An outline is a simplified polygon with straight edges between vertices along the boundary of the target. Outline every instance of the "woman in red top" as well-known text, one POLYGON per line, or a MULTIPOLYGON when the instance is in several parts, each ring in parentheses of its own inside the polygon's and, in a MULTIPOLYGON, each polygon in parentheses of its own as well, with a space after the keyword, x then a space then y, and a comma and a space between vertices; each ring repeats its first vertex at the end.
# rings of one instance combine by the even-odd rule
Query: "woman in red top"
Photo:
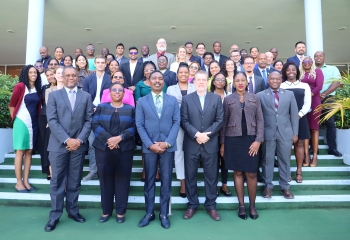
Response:
POLYGON ((13 146, 16 151, 15 162, 14 160, 15 169, 15 173, 17 181, 15 188, 16 191, 22 193, 34 192, 37 190, 30 185, 28 181, 32 158, 32 150, 36 148, 39 126, 38 122, 40 106, 41 86, 41 81, 40 74, 36 68, 32 65, 28 65, 23 68, 19 78, 19 83, 15 85, 13 93, 10 101, 9 108, 10 113, 13 123, 13 146), (24 158, 24 169, 23 180, 22 177, 22 164, 24 158))

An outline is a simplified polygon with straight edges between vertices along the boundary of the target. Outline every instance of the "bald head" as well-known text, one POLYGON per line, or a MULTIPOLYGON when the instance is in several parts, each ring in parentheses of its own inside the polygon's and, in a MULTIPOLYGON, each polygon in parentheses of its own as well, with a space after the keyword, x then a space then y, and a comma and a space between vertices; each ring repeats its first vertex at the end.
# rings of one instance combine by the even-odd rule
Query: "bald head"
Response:
POLYGON ((43 47, 40 47, 39 51, 42 58, 44 59, 48 57, 49 55, 49 51, 47 47, 45 46, 41 46, 43 47))
POLYGON ((257 58, 257 61, 259 68, 264 69, 265 69, 267 65, 267 61, 266 54, 264 53, 260 53, 257 58))
POLYGON ((273 54, 271 52, 267 52, 265 53, 267 60, 267 65, 269 65, 273 63, 273 54))
POLYGON ((269 86, 272 90, 276 90, 279 89, 280 86, 282 81, 282 76, 278 71, 275 71, 271 72, 268 76, 268 82, 269 86))
POLYGON ((230 48, 230 53, 233 51, 239 51, 239 48, 237 44, 233 44, 230 48))
POLYGON ((164 38, 160 38, 157 42, 156 46, 158 51, 161 52, 165 52, 166 50, 167 44, 165 39, 164 38))
POLYGON ((314 58, 316 67, 320 68, 324 65, 325 61, 325 55, 323 51, 318 51, 314 54, 314 58))

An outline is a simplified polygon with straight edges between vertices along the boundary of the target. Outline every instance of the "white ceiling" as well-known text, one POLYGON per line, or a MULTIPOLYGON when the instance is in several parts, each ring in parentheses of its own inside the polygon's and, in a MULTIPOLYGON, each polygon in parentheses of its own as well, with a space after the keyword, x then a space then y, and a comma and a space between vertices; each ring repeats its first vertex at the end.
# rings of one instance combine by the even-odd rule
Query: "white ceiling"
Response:
MULTIPOLYGON (((279 58, 283 59, 294 54, 294 43, 300 40, 305 40, 305 29, 304 4, 303 0, 290 0, 286 1, 276 0, 261 1, 251 0, 223 0, 219 1, 203 0, 199 1, 179 0, 174 1, 148 0, 121 0, 117 1, 105 0, 59 0, 46 0, 43 44, 49 48, 52 56, 55 46, 63 46, 66 54, 74 55, 74 49, 78 47, 85 49, 88 43, 95 44, 96 52, 100 52, 103 47, 108 47, 114 54, 116 43, 123 42, 126 48, 134 45, 140 48, 144 44, 149 44, 152 53, 156 51, 155 44, 160 37, 167 39, 169 52, 175 52, 179 45, 184 44, 187 40, 196 43, 203 42, 207 45, 207 50, 211 51, 213 42, 219 40, 222 44, 222 53, 227 55, 230 46, 235 43, 241 48, 248 49, 253 46, 258 46, 261 51, 266 51, 273 47, 279 48, 279 58), (256 26, 263 26, 263 30, 257 30, 256 26), (85 31, 86 27, 92 28, 91 32, 85 31), (175 30, 170 29, 170 26, 177 26, 175 30), (96 44, 100 40, 104 44, 96 44), (177 44, 170 44, 174 40, 177 44)), ((0 64, 24 64, 25 58, 28 6, 28 0, 8 0, 1 3, 0 25, 0 64), (8 33, 7 30, 14 30, 16 33, 8 33)), ((350 62, 350 13, 350 0, 322 0, 324 47, 328 62, 339 63, 350 62), (348 27, 340 32, 339 27, 348 27)))

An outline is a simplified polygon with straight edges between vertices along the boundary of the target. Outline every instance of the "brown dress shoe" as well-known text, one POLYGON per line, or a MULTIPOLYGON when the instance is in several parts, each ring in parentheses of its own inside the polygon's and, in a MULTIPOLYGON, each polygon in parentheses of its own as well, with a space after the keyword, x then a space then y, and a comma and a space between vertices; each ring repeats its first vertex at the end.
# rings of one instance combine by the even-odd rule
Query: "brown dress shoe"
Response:
POLYGON ((262 195, 263 198, 270 198, 268 199, 272 198, 272 189, 268 188, 265 188, 262 195))
POLYGON ((191 219, 196 212, 196 210, 194 209, 187 209, 183 216, 184 219, 191 219))
POLYGON ((213 220, 217 221, 221 220, 220 216, 216 210, 207 210, 207 212, 213 220))
POLYGON ((281 194, 285 197, 283 198, 290 199, 294 199, 294 195, 292 193, 289 189, 283 189, 285 190, 281 190, 281 194))

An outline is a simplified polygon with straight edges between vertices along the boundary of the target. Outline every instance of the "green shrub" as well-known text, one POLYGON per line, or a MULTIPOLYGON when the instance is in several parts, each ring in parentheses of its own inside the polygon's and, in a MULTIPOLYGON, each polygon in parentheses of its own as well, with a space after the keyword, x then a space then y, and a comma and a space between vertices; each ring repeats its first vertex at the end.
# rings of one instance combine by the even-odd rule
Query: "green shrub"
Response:
POLYGON ((12 92, 15 85, 16 84, 18 83, 18 77, 13 77, 10 75, 5 75, 0 73, 0 89, 2 90, 6 90, 12 92))
POLYGON ((9 108, 8 108, 11 96, 13 91, 14 85, 18 83, 18 77, 13 77, 10 75, 4 75, 0 73, 0 128, 12 128, 11 117, 9 112, 9 108))
MULTIPOLYGON (((349 109, 345 109, 344 112, 344 122, 342 127, 342 119, 340 113, 335 114, 335 124, 336 128, 343 129, 349 129, 350 127, 350 111, 349 109)), ((344 84, 342 87, 338 88, 336 92, 336 96, 345 99, 350 97, 350 85, 348 84, 344 84)))

